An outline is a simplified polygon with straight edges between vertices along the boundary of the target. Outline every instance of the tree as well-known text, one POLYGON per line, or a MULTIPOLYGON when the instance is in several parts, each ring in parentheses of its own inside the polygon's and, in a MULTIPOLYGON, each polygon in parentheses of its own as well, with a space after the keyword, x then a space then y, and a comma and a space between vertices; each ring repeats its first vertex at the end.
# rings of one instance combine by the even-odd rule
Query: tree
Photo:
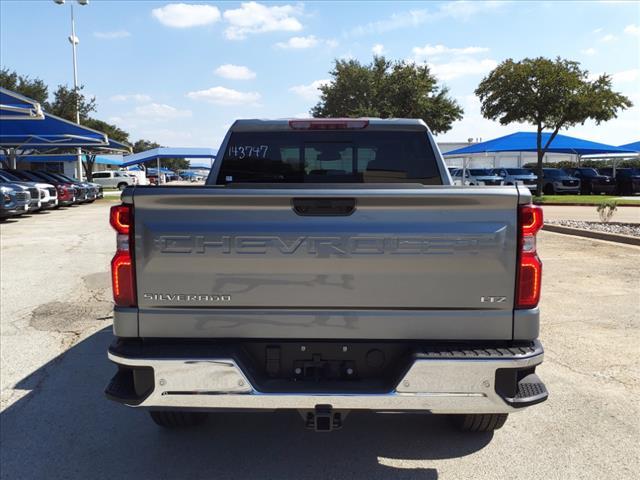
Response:
MULTIPOLYGON (((116 126, 100 120, 92 118, 87 118, 84 122, 84 126, 88 127, 106 134, 109 138, 122 143, 129 143, 129 134, 116 126)), ((96 155, 90 153, 84 156, 86 159, 83 165, 88 182, 93 180, 93 170, 95 163, 96 155)))
POLYGON ((463 110, 455 100, 449 97, 447 88, 438 85, 436 77, 431 73, 428 65, 421 66, 403 61, 392 62, 381 56, 375 56, 371 64, 365 66, 356 60, 335 60, 334 68, 330 73, 332 77, 331 82, 320 87, 321 100, 310 112, 315 117, 346 117, 419 118, 424 120, 435 134, 449 131, 453 122, 462 118, 463 110))
POLYGON ((10 90, 37 101, 44 108, 48 98, 48 86, 39 78, 32 79, 27 76, 23 76, 14 71, 10 71, 8 68, 0 69, 0 86, 6 89, 10 90))
POLYGON ((143 139, 139 139, 132 145, 133 153, 137 153, 148 150, 161 147, 161 145, 155 142, 143 139))
POLYGON ((82 92, 84 86, 77 87, 79 89, 70 88, 65 85, 59 85, 55 92, 53 101, 44 107, 47 112, 62 118, 75 122, 76 120, 76 104, 79 111, 80 123, 84 124, 89 117, 90 113, 95 111, 97 107, 95 97, 87 98, 82 92))
POLYGON ((499 65, 482 80, 475 92, 481 102, 481 110, 484 117, 493 120, 497 120, 504 125, 516 122, 534 124, 537 129, 537 156, 538 196, 542 190, 542 168, 544 156, 553 140, 561 129, 583 123, 587 120, 593 120, 598 124, 616 117, 618 111, 631 107, 632 103, 628 98, 612 90, 610 76, 603 74, 594 80, 589 80, 589 72, 581 69, 578 62, 558 58, 554 60, 539 58, 526 58, 518 62, 508 59, 499 65), (552 132, 543 146, 542 133, 547 130, 552 132))

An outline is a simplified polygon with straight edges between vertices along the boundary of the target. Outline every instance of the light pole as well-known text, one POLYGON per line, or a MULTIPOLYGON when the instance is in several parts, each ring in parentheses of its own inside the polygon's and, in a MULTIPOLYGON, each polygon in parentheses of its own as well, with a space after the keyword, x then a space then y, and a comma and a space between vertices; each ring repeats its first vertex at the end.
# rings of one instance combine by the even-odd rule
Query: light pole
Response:
MULTIPOLYGON (((80 116, 78 100, 78 91, 77 56, 77 46, 79 43, 79 39, 75 33, 75 23, 73 2, 70 2, 71 20, 71 34, 68 39, 72 46, 73 60, 73 72, 74 88, 76 103, 76 123, 80 125, 80 116)), ((80 146, 77 149, 77 177, 79 181, 82 181, 82 173, 83 169, 82 162, 82 152, 80 146)), ((76 0, 79 5, 84 6, 88 5, 89 0, 76 0)), ((64 5, 65 0, 54 0, 55 3, 59 5, 64 5)))

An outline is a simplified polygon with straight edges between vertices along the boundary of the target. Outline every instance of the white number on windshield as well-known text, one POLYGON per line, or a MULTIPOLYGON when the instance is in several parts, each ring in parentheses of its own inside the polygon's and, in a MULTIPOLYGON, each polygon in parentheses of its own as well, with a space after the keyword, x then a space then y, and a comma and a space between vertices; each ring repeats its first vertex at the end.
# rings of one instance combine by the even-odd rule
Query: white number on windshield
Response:
POLYGON ((248 158, 266 158, 268 150, 268 145, 233 145, 228 147, 228 156, 241 159, 248 158))

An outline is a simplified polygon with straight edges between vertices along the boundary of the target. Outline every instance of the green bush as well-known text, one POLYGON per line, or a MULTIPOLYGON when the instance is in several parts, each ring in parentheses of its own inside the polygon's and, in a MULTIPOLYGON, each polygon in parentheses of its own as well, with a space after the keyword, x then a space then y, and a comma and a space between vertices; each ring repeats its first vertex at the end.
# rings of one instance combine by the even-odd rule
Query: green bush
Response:
POLYGON ((598 205, 596 209, 602 222, 605 223, 609 222, 617 209, 617 201, 605 201, 598 205))

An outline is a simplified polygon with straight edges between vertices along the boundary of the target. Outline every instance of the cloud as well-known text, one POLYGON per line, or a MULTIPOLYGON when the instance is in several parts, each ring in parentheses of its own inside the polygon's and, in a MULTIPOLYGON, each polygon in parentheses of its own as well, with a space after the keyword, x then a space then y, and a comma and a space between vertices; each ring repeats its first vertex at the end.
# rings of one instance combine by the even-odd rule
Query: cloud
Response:
POLYGON ((497 66, 497 62, 492 59, 486 59, 480 60, 472 58, 460 58, 447 63, 427 63, 433 73, 441 80, 449 80, 465 76, 476 75, 486 74, 497 66))
POLYGON ((322 80, 317 80, 307 85, 299 85, 290 87, 289 90, 299 96, 306 100, 313 101, 317 100, 319 98, 320 94, 319 88, 330 83, 330 79, 320 79, 322 80))
POLYGON ((623 83, 636 82, 640 77, 640 68, 631 69, 614 73, 610 75, 613 81, 614 82, 619 83, 623 83))
POLYGON ((221 16, 220 10, 216 6, 197 4, 173 3, 152 10, 152 16, 156 18, 159 22, 166 26, 174 28, 186 28, 214 23, 220 20, 221 16))
POLYGON ((635 36, 640 36, 640 27, 634 24, 630 24, 624 28, 624 33, 635 36))
POLYGON ((125 30, 116 30, 118 31, 98 32, 93 32, 94 37, 101 39, 109 40, 130 37, 131 33, 125 30))
POLYGON ((442 4, 437 8, 431 10, 426 8, 393 13, 390 17, 355 27, 350 31, 350 35, 378 34, 395 30, 416 27, 428 22, 451 19, 456 20, 467 20, 473 16, 486 11, 492 11, 502 6, 505 2, 489 1, 466 1, 463 0, 454 2, 442 4))
POLYGON ((494 10, 500 7, 500 6, 506 2, 494 1, 466 1, 462 0, 443 4, 439 9, 439 13, 444 16, 455 19, 459 19, 466 20, 477 14, 490 10, 494 10))
POLYGON ((213 104, 226 106, 237 105, 256 105, 261 97, 259 93, 255 92, 243 92, 219 86, 203 90, 195 91, 187 93, 187 97, 192 99, 205 101, 213 104))
POLYGON ((339 44, 339 42, 335 39, 329 39, 325 42, 328 48, 336 48, 339 44))
POLYGON ((314 35, 310 35, 306 37, 292 37, 286 42, 279 42, 275 44, 278 48, 287 49, 304 49, 313 47, 318 44, 318 40, 314 35))
POLYGON ((435 45, 427 44, 423 47, 414 47, 412 50, 416 60, 423 60, 431 56, 447 54, 458 55, 470 55, 489 51, 489 49, 485 47, 472 46, 461 48, 451 48, 441 44, 435 45))
POLYGON ((189 117, 193 114, 190 110, 181 110, 166 104, 150 103, 150 104, 138 106, 133 111, 134 115, 138 117, 147 118, 155 121, 189 117))
MULTIPOLYGON (((193 113, 189 110, 182 110, 166 104, 154 103, 149 103, 136 106, 133 110, 110 117, 109 121, 121 127, 130 130, 155 125, 191 117, 193 113)), ((116 101, 122 101, 131 99, 137 95, 117 95, 110 98, 116 101)), ((143 99, 148 97, 140 94, 139 98, 143 99)))
POLYGON ((597 50, 596 49, 591 47, 591 48, 584 49, 580 51, 583 54, 588 56, 592 56, 596 54, 597 52, 597 50))
POLYGON ((220 66, 215 70, 215 74, 223 78, 237 80, 248 80, 256 78, 256 73, 249 69, 249 67, 230 64, 225 64, 220 66))
POLYGON ((611 34, 607 34, 603 36, 600 39, 601 42, 610 42, 617 39, 617 38, 615 35, 611 34))
POLYGON ((223 15, 229 26, 225 29, 225 34, 228 39, 237 40, 244 39, 250 34, 280 31, 286 31, 288 32, 299 31, 303 28, 296 16, 302 13, 302 6, 282 5, 267 6, 253 1, 241 3, 240 8, 226 10, 223 15))
POLYGON ((109 100, 115 102, 135 102, 139 103, 151 101, 151 96, 144 94, 118 94, 110 97, 109 100))
POLYGON ((374 44, 371 50, 374 55, 379 56, 384 54, 385 53, 385 49, 383 44, 374 44))

